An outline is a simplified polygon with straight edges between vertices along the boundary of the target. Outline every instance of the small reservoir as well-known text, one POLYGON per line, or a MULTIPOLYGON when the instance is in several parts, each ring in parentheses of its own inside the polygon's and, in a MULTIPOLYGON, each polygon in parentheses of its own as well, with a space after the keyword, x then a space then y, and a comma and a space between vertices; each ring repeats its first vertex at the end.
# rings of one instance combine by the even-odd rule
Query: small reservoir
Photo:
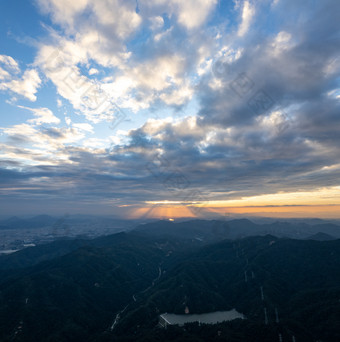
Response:
POLYGON ((194 314, 180 315, 168 313, 161 314, 159 323, 162 327, 166 327, 168 325, 177 325, 181 326, 187 323, 191 323, 198 322, 204 324, 214 324, 239 318, 241 319, 245 319, 245 316, 234 309, 228 311, 220 311, 208 313, 198 314, 194 314))

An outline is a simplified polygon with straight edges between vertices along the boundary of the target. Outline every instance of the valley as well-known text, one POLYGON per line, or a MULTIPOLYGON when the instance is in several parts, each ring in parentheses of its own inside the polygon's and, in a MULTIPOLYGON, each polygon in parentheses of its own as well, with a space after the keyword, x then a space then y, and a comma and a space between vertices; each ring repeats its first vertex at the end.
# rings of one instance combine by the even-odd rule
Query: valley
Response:
MULTIPOLYGON (((129 341, 158 340, 171 341, 172 336, 183 339, 209 340, 212 333, 217 338, 227 338, 231 341, 257 341, 248 335, 249 330, 256 331, 263 341, 279 340, 279 336, 288 341, 335 341, 340 335, 338 322, 340 315, 340 240, 335 239, 327 241, 290 239, 272 235, 254 236, 229 239, 241 233, 222 221, 190 221, 176 224, 161 221, 136 227, 131 231, 85 240, 61 240, 53 243, 28 248, 10 255, 0 257, 0 341, 35 341, 42 336, 47 341, 129 341), (231 312, 235 310, 243 315, 233 320, 207 325, 204 320, 185 324, 183 329, 182 324, 168 324, 166 329, 159 327, 160 318, 166 313, 174 318, 196 315, 210 315, 215 312, 231 312)), ((243 221, 242 226, 243 231, 253 229, 243 221)), ((240 226, 240 222, 235 222, 233 227, 240 226)))

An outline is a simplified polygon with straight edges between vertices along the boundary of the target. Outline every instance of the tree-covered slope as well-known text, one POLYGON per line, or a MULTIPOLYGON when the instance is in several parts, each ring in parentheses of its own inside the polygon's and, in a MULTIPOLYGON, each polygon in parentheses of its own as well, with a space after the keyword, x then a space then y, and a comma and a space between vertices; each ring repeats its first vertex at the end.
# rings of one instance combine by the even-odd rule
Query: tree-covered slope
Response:
POLYGON ((118 335, 129 327, 144 326, 149 330, 156 325, 159 313, 170 312, 183 314, 187 306, 192 314, 235 308, 246 315, 249 324, 266 325, 265 310, 267 314, 268 324, 278 325, 284 331, 291 331, 290 338, 298 336, 312 340, 333 341, 340 340, 340 240, 323 242, 282 239, 267 236, 250 238, 234 241, 226 241, 203 248, 167 272, 155 287, 149 290, 145 297, 125 314, 117 331, 118 335))
POLYGON ((11 272, 11 276, 0 285, 0 341, 9 341, 15 339, 19 341, 85 341, 92 333, 107 329, 112 323, 115 313, 132 301, 133 294, 149 286, 153 279, 157 277, 159 272, 159 265, 162 261, 165 253, 154 246, 153 242, 141 241, 126 236, 121 241, 110 246, 100 247, 86 246, 58 258, 38 264, 26 269, 20 269, 17 273, 11 272))
MULTIPOLYGON (((191 341, 227 340, 232 341, 279 341, 279 333, 284 341, 326 341, 331 342, 340 340, 340 240, 324 241, 283 239, 270 235, 220 241, 231 232, 224 222, 193 221, 177 226, 166 223, 147 225, 128 233, 121 233, 92 240, 61 241, 16 253, 3 259, 0 286, 0 341, 191 341), (246 316, 246 320, 237 320, 210 326, 191 325, 186 327, 174 327, 164 330, 157 328, 159 314, 165 312, 183 314, 187 307, 191 313, 202 313, 235 308, 246 316)), ((246 221, 237 221, 238 225, 245 231, 246 221)))

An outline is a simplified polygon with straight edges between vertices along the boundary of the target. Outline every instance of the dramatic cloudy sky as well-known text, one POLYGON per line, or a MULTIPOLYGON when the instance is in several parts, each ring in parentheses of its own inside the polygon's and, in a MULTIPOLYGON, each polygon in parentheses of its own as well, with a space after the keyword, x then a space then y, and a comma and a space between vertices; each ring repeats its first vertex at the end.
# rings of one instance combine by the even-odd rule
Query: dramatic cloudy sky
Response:
POLYGON ((81 213, 110 214, 128 217, 150 216, 157 217, 204 216, 210 213, 249 213, 258 215, 340 217, 340 35, 339 24, 340 2, 336 0, 107 0, 1 0, 0 8, 0 214, 81 213))

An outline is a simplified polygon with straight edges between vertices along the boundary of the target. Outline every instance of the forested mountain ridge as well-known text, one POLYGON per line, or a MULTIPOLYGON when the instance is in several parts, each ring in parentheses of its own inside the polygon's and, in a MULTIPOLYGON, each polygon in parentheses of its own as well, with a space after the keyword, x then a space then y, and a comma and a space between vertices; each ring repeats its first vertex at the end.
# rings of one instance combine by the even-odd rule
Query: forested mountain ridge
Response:
MULTIPOLYGON (((69 240, 31 248, 0 258, 1 277, 0 286, 0 341, 9 341, 179 341, 183 340, 200 341, 220 340, 237 341, 276 341, 280 333, 287 342, 294 337, 298 341, 340 341, 340 240, 322 241, 280 238, 270 235, 250 237, 239 239, 224 239, 229 234, 231 225, 221 221, 190 221, 171 231, 175 224, 163 222, 140 226, 132 232, 115 234, 91 240, 69 240), (237 320, 206 327, 193 324, 185 328, 171 327, 167 331, 157 328, 159 313, 170 312, 183 314, 186 307, 193 313, 202 313, 235 308, 247 317, 244 321, 237 320), (268 322, 265 321, 265 308, 268 322)), ((246 220, 233 224, 246 228, 246 220)), ((255 227, 250 224, 249 231, 255 227)))
POLYGON ((264 329, 265 321, 264 309, 266 309, 269 322, 288 336, 310 341, 337 341, 340 337, 339 319, 340 321, 340 240, 322 242, 285 239, 278 239, 272 236, 248 238, 236 241, 225 241, 203 248, 173 268, 145 295, 144 302, 136 304, 135 311, 126 312, 121 324, 121 329, 138 325, 151 327, 155 324, 158 312, 172 312, 184 314, 186 306, 193 313, 227 310, 234 308, 246 315, 248 323, 264 329), (275 323, 278 315, 280 324, 275 323))

